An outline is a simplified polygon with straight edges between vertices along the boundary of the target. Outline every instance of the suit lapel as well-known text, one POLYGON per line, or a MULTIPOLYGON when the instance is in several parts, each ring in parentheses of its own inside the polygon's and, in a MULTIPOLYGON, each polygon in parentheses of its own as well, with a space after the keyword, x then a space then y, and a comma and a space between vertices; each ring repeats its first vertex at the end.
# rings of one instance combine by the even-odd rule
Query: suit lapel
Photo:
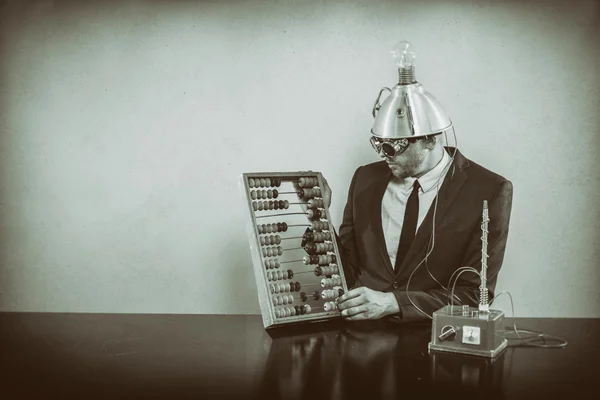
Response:
POLYGON ((453 202, 467 178, 467 174, 464 170, 468 165, 468 161, 457 151, 455 158, 446 175, 443 183, 437 196, 437 210, 435 210, 436 202, 436 198, 432 203, 425 218, 417 231, 415 238, 409 250, 401 267, 396 270, 394 275, 398 278, 404 278, 409 276, 412 272, 414 268, 407 268, 412 265, 416 266, 421 261, 420 259, 415 263, 414 258, 417 256, 422 257, 421 249, 429 244, 433 226, 433 217, 435 212, 435 224, 438 225, 453 202))
POLYGON ((391 276, 394 276, 394 270, 391 264, 388 253, 382 226, 381 209, 382 199, 388 184, 392 176, 391 170, 386 166, 386 172, 376 179, 372 187, 369 206, 371 225, 382 260, 391 276))

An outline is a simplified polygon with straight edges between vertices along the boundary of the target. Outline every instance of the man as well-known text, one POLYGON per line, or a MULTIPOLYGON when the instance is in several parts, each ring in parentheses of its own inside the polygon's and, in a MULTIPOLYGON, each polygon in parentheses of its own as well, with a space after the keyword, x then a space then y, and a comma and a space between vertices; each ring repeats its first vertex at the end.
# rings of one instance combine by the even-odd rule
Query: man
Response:
MULTIPOLYGON (((350 320, 380 319, 385 317, 403 322, 420 321, 431 317, 432 313, 450 302, 448 283, 454 272, 462 267, 469 266, 481 272, 482 244, 482 213, 484 201, 488 203, 489 217, 487 253, 487 286, 491 300, 505 253, 512 203, 512 183, 501 176, 469 160, 456 148, 443 146, 440 133, 418 137, 387 139, 372 137, 370 142, 385 160, 359 167, 353 175, 337 239, 341 251, 342 263, 350 290, 337 300, 343 317, 350 320)), ((480 277, 472 271, 460 274, 454 290, 454 304, 478 305, 480 277)), ((325 202, 331 203, 331 189, 325 184, 325 202)))

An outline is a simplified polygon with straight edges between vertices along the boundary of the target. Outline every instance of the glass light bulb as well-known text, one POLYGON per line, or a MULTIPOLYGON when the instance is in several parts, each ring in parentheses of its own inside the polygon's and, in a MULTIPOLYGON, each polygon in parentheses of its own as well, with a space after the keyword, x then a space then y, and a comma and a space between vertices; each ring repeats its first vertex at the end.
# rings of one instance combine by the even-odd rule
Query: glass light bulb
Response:
POLYGON ((411 43, 407 41, 400 41, 392 48, 391 53, 393 57, 398 68, 409 68, 414 67, 414 61, 416 57, 416 54, 411 43))

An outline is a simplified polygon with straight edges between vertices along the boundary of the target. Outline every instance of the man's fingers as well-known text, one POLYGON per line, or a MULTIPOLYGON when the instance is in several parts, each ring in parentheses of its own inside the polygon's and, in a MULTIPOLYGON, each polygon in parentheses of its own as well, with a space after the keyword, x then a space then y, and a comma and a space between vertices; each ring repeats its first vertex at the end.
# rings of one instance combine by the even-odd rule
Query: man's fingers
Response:
POLYGON ((363 289, 360 287, 358 288, 352 289, 338 298, 338 304, 342 303, 351 299, 358 297, 363 293, 363 289))
POLYGON ((361 305, 366 303, 366 299, 364 297, 360 296, 345 301, 341 303, 338 302, 338 308, 343 311, 343 310, 347 310, 353 308, 353 307, 357 307, 361 305))
POLYGON ((341 314, 348 319, 365 319, 364 315, 368 310, 369 309, 368 304, 361 304, 361 305, 347 309, 343 310, 341 314))

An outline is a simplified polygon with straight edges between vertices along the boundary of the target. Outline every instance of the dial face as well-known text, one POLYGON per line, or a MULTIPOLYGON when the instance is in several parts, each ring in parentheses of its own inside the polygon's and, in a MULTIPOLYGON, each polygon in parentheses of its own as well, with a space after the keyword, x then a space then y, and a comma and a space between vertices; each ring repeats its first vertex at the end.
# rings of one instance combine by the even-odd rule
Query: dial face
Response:
POLYGON ((463 329, 462 342, 466 344, 468 344, 479 345, 481 340, 480 333, 480 328, 478 327, 464 326, 463 329))

